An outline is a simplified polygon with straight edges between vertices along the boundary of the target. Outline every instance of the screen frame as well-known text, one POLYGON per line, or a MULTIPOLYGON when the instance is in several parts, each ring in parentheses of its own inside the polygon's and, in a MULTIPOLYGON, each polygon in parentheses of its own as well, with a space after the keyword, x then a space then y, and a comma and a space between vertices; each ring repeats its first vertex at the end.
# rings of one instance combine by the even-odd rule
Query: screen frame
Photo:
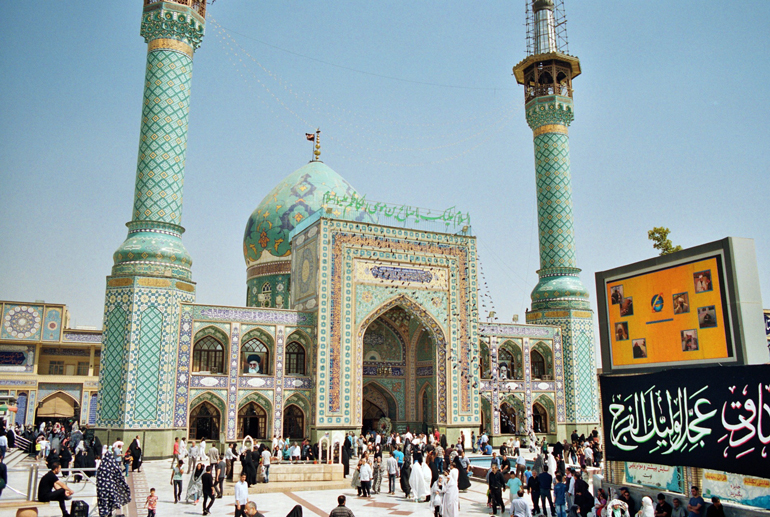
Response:
POLYGON ((599 321, 599 331, 603 373, 641 373, 658 371, 663 369, 697 367, 718 364, 746 364, 746 351, 739 325, 736 320, 737 308, 736 283, 730 237, 720 240, 666 255, 656 257, 617 268, 596 273, 597 313, 599 321), (607 295, 608 284, 621 280, 671 268, 710 258, 716 258, 720 275, 722 304, 726 328, 725 333, 728 349, 732 349, 732 357, 634 365, 614 366, 612 360, 612 348, 609 312, 611 308, 607 295))

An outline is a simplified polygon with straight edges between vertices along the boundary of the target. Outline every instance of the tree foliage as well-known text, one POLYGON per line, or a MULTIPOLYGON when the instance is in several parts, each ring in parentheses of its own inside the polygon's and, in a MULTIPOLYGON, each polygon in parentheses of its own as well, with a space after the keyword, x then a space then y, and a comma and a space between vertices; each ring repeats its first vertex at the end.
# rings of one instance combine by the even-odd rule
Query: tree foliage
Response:
POLYGON ((667 238, 670 233, 670 229, 665 227, 654 227, 653 229, 648 231, 648 239, 653 241, 653 248, 660 250, 660 256, 683 250, 681 245, 674 246, 670 239, 667 238))

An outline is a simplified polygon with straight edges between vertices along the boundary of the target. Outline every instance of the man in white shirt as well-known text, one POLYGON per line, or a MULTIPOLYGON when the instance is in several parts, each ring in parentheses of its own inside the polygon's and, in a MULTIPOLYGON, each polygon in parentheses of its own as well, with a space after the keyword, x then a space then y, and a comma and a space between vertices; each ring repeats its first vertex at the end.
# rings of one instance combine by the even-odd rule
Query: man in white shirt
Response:
POLYGON ((275 450, 278 444, 278 440, 277 435, 274 434, 272 441, 272 443, 271 450, 275 450))
POLYGON ((264 482, 268 484, 269 478, 269 474, 270 460, 271 452, 266 449, 264 449, 261 455, 262 460, 262 464, 264 468, 264 482))
POLYGON ((248 485, 246 481, 246 473, 244 472, 240 475, 240 480, 235 485, 235 513, 234 517, 240 517, 245 516, 244 510, 245 506, 248 501, 248 485))
POLYGON ((386 466, 388 474, 389 480, 389 490, 388 494, 395 494, 395 481, 398 474, 398 463, 392 452, 386 461, 386 466))
POLYGON ((567 470, 568 484, 568 489, 566 494, 567 508, 571 508, 575 501, 575 469, 571 468, 567 470))
POLYGON ((413 436, 411 432, 409 431, 407 431, 404 436, 404 440, 408 442, 412 442, 413 438, 413 436))
POLYGON ((511 508, 510 513, 511 517, 530 517, 530 513, 529 506, 527 502, 523 497, 524 493, 523 489, 519 489, 516 495, 511 501, 511 508))
POLYGON ((381 443, 381 435, 378 433, 377 432, 375 439, 375 445, 380 445, 381 443))
POLYGON ((515 438, 513 443, 514 455, 519 455, 520 443, 520 441, 518 437, 516 438, 515 438))

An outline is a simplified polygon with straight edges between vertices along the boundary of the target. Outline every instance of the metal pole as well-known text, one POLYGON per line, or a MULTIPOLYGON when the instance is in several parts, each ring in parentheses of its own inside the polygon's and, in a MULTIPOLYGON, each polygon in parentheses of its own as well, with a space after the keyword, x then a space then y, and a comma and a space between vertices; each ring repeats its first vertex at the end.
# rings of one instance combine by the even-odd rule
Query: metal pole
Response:
POLYGON ((27 491, 27 501, 35 501, 35 490, 37 482, 38 472, 39 465, 35 464, 30 467, 30 471, 28 480, 27 491))

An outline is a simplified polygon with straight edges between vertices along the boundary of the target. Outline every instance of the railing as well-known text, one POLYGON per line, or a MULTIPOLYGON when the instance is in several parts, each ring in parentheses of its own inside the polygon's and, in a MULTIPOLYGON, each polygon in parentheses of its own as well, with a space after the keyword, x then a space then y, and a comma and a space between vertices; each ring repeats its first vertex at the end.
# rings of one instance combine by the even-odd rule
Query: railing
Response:
POLYGON ((205 18, 206 4, 206 0, 144 0, 144 6, 150 5, 161 2, 165 2, 174 3, 190 7, 194 11, 201 16, 205 18))
POLYGON ((22 437, 17 435, 14 439, 15 442, 14 447, 22 451, 27 452, 30 450, 31 445, 31 441, 28 440, 22 437))
MULTIPOLYGON (((40 479, 47 472, 46 468, 41 474, 39 465, 36 463, 28 467, 8 469, 8 482, 3 492, 2 501, 7 502, 13 502, 36 501, 37 490, 40 479), (20 486, 23 479, 26 486, 20 486), (27 475, 17 475, 23 473, 27 475)), ((63 468, 58 478, 66 483, 73 492, 72 499, 78 499, 96 497, 96 468, 68 468, 65 472, 63 468), (78 475, 82 478, 78 483, 73 479, 78 475), (89 472, 93 477, 88 477, 89 472)))

